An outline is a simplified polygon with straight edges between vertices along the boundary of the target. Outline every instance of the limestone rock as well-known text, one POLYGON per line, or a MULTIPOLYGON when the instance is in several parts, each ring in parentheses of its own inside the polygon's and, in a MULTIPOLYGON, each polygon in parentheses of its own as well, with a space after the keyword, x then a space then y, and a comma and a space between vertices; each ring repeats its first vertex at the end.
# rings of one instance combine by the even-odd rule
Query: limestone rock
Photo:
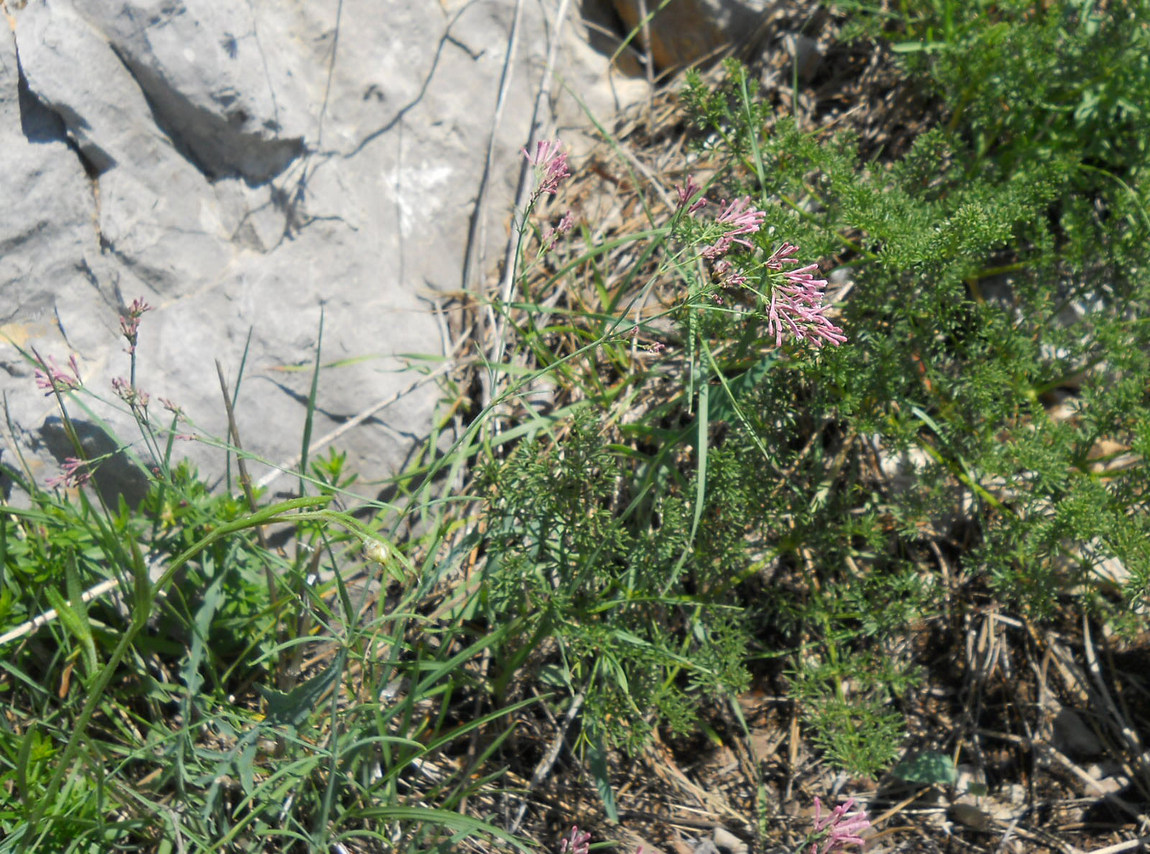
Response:
MULTIPOLYGON (((15 470, 20 451, 41 483, 67 449, 49 435, 56 402, 34 386, 31 353, 80 363, 87 430, 101 423, 145 466, 149 452, 109 383, 130 370, 118 319, 132 299, 142 298, 155 308, 140 320, 137 382, 152 395, 152 421, 168 424, 158 399, 171 398, 189 417, 180 432, 225 437, 226 423, 214 361, 220 359, 233 389, 240 379, 236 415, 246 449, 273 464, 297 456, 323 309, 322 364, 314 438, 323 436, 379 401, 399 397, 338 441, 366 482, 393 473, 428 430, 440 392, 431 381, 412 389, 405 354, 444 355, 440 322, 430 309, 437 293, 480 284, 499 258, 536 98, 556 29, 539 4, 525 3, 517 20, 515 0, 357 0, 255 4, 184 0, 19 0, 8 4, 10 31, 0 43, 0 141, 7 163, 0 189, 0 386, 15 425, 0 464, 15 470), (476 273, 464 283, 462 271, 473 214, 479 218, 476 273), (506 63, 510 70, 504 108, 495 110, 506 63), (493 166, 484 181, 489 139, 493 166)), ((562 30, 556 75, 602 116, 612 109, 604 59, 580 41, 582 34, 570 20, 562 30)), ((205 444, 179 443, 177 449, 214 477, 223 474, 225 453, 205 444)), ((589 126, 575 100, 557 83, 555 113, 561 125, 589 126)))

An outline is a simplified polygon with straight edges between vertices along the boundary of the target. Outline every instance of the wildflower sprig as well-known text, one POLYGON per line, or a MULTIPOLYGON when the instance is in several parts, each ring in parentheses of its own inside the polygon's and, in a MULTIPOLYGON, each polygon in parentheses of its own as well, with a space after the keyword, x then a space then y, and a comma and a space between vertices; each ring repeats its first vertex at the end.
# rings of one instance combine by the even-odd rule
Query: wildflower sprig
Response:
POLYGON ((46 486, 50 489, 58 487, 68 487, 77 488, 88 482, 92 473, 92 467, 90 462, 76 457, 67 457, 61 466, 61 474, 46 481, 46 486))
POLYGON ((794 269, 785 269, 799 263, 797 246, 784 241, 764 260, 756 261, 757 247, 751 237, 761 231, 768 214, 754 206, 748 196, 718 203, 719 214, 712 220, 702 220, 699 214, 709 204, 692 178, 688 177, 686 184, 675 189, 679 201, 672 231, 683 244, 698 247, 698 257, 706 265, 717 288, 711 295, 714 302, 723 303, 723 291, 742 292, 738 299, 746 303, 748 294, 755 308, 766 320, 768 335, 774 338, 776 347, 781 347, 785 338, 808 342, 816 348, 828 343, 835 346, 847 342, 846 334, 826 315, 829 308, 825 301, 826 280, 817 277, 818 265, 813 263, 794 269))
MULTIPOLYGON (((141 298, 135 298, 120 318, 120 326, 121 334, 128 344, 126 351, 130 358, 130 373, 127 385, 134 390, 136 380, 137 345, 138 341, 140 320, 144 313, 151 311, 152 307, 141 298)), ((125 397, 121 389, 117 388, 117 393, 123 398, 125 397)), ((133 405, 133 401, 124 398, 129 405, 133 405)), ((146 406, 146 399, 142 404, 146 406)))
POLYGON ((537 183, 532 194, 530 205, 534 205, 535 201, 544 194, 552 196, 556 195, 560 184, 571 175, 566 154, 562 149, 562 141, 558 138, 550 140, 541 140, 537 142, 533 151, 524 148, 521 153, 535 169, 537 183))
POLYGON ((41 368, 36 369, 34 374, 37 387, 45 391, 45 396, 78 390, 82 387, 79 368, 76 356, 72 355, 69 360, 70 371, 59 366, 51 355, 45 360, 41 360, 41 368))
POLYGON ((138 337, 139 321, 143 314, 153 308, 141 298, 137 298, 131 303, 126 312, 120 319, 121 333, 128 343, 127 353, 134 356, 138 337))
MULTIPOLYGON (((521 236, 527 232, 526 224, 543 198, 557 196, 560 187, 571 175, 566 153, 561 140, 556 138, 537 141, 533 149, 523 148, 521 153, 530 165, 534 167, 534 186, 529 195, 524 214, 524 228, 520 230, 521 236)), ((540 243, 537 255, 542 256, 550 251, 558 240, 570 231, 575 223, 572 211, 567 210, 558 221, 537 233, 540 243)))
POLYGON ((126 404, 127 404, 135 415, 146 418, 146 411, 150 401, 149 393, 132 384, 126 379, 122 377, 112 378, 112 387, 117 396, 126 404))
POLYGON ((555 226, 548 226, 543 232, 541 236, 541 252, 547 252, 553 247, 556 241, 571 230, 574 225, 574 220, 572 212, 568 210, 555 226))
POLYGON ((856 801, 853 797, 833 809, 828 815, 823 816, 823 805, 818 797, 814 797, 815 812, 812 835, 806 840, 810 843, 809 854, 829 854, 843 850, 849 845, 864 845, 864 841, 859 834, 871 825, 865 809, 855 809, 856 801))
POLYGON ((745 236, 758 232, 766 216, 765 212, 752 207, 749 196, 729 202, 723 200, 719 205, 721 211, 715 220, 716 225, 722 226, 722 232, 715 242, 705 247, 701 253, 703 257, 712 260, 724 257, 737 244, 748 250, 754 250, 754 244, 745 236))

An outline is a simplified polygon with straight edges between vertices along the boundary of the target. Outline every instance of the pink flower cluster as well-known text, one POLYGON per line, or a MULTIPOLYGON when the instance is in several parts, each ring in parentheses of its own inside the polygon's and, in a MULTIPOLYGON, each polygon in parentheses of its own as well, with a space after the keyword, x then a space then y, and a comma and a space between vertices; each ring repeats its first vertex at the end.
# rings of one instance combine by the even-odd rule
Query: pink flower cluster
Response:
POLYGON ((701 187, 694 181, 693 176, 688 176, 685 186, 675 187, 679 200, 678 208, 681 210, 685 208, 688 215, 693 216, 697 211, 701 209, 708 203, 706 198, 699 194, 701 187))
POLYGON ((701 255, 712 260, 722 257, 737 243, 747 249, 754 249, 753 244, 742 235, 758 232, 767 214, 751 206, 749 195, 730 202, 720 202, 721 211, 715 222, 731 227, 713 244, 703 249, 701 255))
POLYGON ((150 396, 147 392, 137 388, 126 379, 119 377, 112 379, 113 391, 128 405, 133 408, 147 408, 150 401, 150 396))
POLYGON ((813 827, 817 840, 811 845, 810 854, 829 854, 842 849, 849 845, 864 845, 864 840, 858 835, 871 825, 864 808, 851 813, 857 801, 852 797, 837 807, 827 816, 822 816, 823 806, 819 798, 814 797, 815 814, 813 827))
POLYGON ((81 387, 78 364, 74 354, 69 359, 70 372, 58 366, 53 357, 49 356, 47 361, 40 360, 42 368, 35 370, 34 374, 36 383, 38 387, 45 390, 45 396, 75 390, 81 387))
MULTIPOLYGON (((747 249, 754 249, 753 244, 743 236, 759 231, 766 216, 765 212, 752 207, 749 195, 742 198, 728 202, 724 200, 719 203, 720 212, 715 219, 716 223, 729 227, 715 242, 702 250, 702 256, 711 260, 716 260, 727 254, 735 243, 747 249)), ((688 176, 685 185, 676 187, 679 210, 686 210, 687 215, 692 217, 708 203, 707 199, 700 194, 701 186, 697 184, 692 176, 688 176)))
POLYGON ((567 233, 572 229, 574 222, 572 213, 569 209, 555 226, 546 228, 541 237, 543 251, 548 252, 558 238, 567 233))
POLYGON ((129 345, 127 351, 129 355, 134 354, 138 338, 139 320, 145 312, 150 311, 152 307, 141 298, 136 298, 128 308, 126 315, 121 316, 120 321, 121 334, 127 340, 129 345))
MULTIPOLYGON (((847 340, 841 328, 836 326, 826 315, 827 307, 824 301, 826 280, 816 279, 812 273, 819 271, 816 263, 794 270, 783 272, 784 283, 773 285, 767 316, 768 321, 767 332, 775 336, 777 346, 781 346, 784 331, 789 332, 797 339, 809 341, 817 347, 821 347, 825 341, 837 346, 847 340)), ((780 270, 784 264, 799 263, 791 257, 797 252, 797 247, 785 242, 766 262, 767 269, 780 270)))
POLYGON ((588 854, 591 836, 589 832, 581 831, 577 826, 573 826, 568 836, 561 841, 560 848, 560 854, 588 854))
POLYGON ((567 156, 561 149, 563 143, 557 138, 553 140, 539 140, 532 155, 525 147, 521 152, 531 165, 535 167, 538 184, 533 194, 533 201, 542 194, 555 195, 561 182, 571 175, 567 161, 567 156))
POLYGON ((87 482, 91 476, 91 470, 87 461, 73 457, 67 457, 62 465, 61 475, 46 480, 46 486, 51 489, 59 486, 78 487, 87 482))
MULTIPOLYGON (((828 342, 837 347, 847 340, 842 330, 825 315, 829 307, 824 303, 826 280, 814 278, 819 269, 816 263, 790 270, 784 268, 800 263, 795 257, 799 249, 791 243, 784 243, 762 264, 767 270, 782 273, 783 282, 772 285, 767 313, 767 332, 775 337, 776 346, 781 346, 785 333, 819 347, 828 342)), ((766 213, 752 206, 749 196, 729 202, 722 201, 715 222, 727 227, 717 240, 702 249, 701 255, 712 262, 715 275, 720 277, 723 288, 749 287, 748 273, 727 255, 737 245, 753 251, 754 245, 747 236, 760 231, 766 217, 766 213)), ((708 202, 701 194, 701 187, 689 176, 684 186, 676 187, 678 210, 693 216, 708 202)), ((723 301, 716 293, 715 302, 723 301)))

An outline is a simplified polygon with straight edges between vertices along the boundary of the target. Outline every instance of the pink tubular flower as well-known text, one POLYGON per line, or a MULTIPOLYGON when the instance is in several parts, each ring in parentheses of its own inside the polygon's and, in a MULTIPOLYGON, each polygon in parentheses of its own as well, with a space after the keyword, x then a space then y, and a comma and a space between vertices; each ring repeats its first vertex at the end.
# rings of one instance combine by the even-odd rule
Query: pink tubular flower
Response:
POLYGON ((572 212, 568 210, 555 227, 548 227, 543 233, 541 239, 543 247, 543 251, 548 251, 559 237, 570 231, 574 224, 572 212))
POLYGON ((745 286, 748 282, 747 277, 727 259, 721 259, 715 263, 713 269, 715 274, 720 277, 720 282, 723 288, 735 288, 745 286))
POLYGON ((829 854, 842 849, 851 844, 862 846, 865 842, 858 834, 871 825, 864 809, 851 812, 856 803, 855 798, 850 798, 844 803, 835 808, 830 815, 823 817, 821 800, 814 798, 815 812, 813 827, 817 840, 811 845, 810 854, 829 854))
POLYGON ((36 383, 38 387, 45 390, 45 396, 78 389, 82 386, 79 376, 78 364, 74 354, 69 359, 70 372, 59 367, 50 355, 46 361, 41 360, 42 369, 35 370, 34 374, 36 383))
POLYGON ((86 461, 73 457, 67 457, 62 465, 61 475, 49 479, 46 483, 48 488, 54 488, 60 486, 78 487, 87 482, 91 476, 91 471, 86 461))
POLYGON ((525 148, 521 151, 531 165, 535 167, 539 184, 535 191, 534 196, 544 194, 555 195, 561 181, 570 176, 566 154, 561 151, 562 142, 557 138, 553 140, 541 140, 536 143, 534 155, 525 148))
POLYGON ((701 188, 694 180, 692 176, 688 176, 685 186, 676 186, 675 190, 679 200, 678 209, 686 208, 687 214, 692 216, 708 203, 706 198, 699 194, 693 203, 691 201, 699 192, 701 188))
MULTIPOLYGON (((765 218, 765 213, 751 206, 749 195, 729 203, 723 202, 720 205, 726 205, 717 218, 717 222, 734 225, 736 229, 731 234, 740 234, 757 232, 765 218)), ((751 244, 746 241, 737 241, 750 248, 751 244)))
POLYGON ((129 381, 119 377, 112 380, 112 385, 115 392, 125 403, 134 408, 138 406, 146 409, 150 401, 150 394, 131 385, 129 381))
POLYGON ((727 253, 733 244, 737 243, 748 249, 753 249, 753 244, 741 236, 759 231, 766 214, 751 205, 749 195, 730 202, 720 202, 721 211, 715 222, 734 227, 726 231, 716 242, 702 251, 703 256, 710 259, 715 259, 727 253))
POLYGON ((587 832, 580 832, 577 826, 573 826, 568 837, 562 840, 560 847, 560 854, 588 854, 591 835, 587 832))
POLYGON ((799 263, 793 256, 797 253, 798 247, 785 241, 779 248, 775 250, 765 263, 766 268, 777 271, 781 270, 784 264, 795 264, 799 263))
POLYGON ((823 302, 826 280, 815 279, 811 272, 819 270, 816 263, 802 268, 784 272, 785 283, 773 285, 768 313, 768 334, 775 334, 776 346, 781 346, 784 331, 789 331, 796 339, 809 341, 817 347, 821 347, 824 340, 838 346, 847 340, 842 330, 826 317, 827 305, 823 302))
POLYGON ((733 270, 723 279, 723 286, 729 288, 736 288, 746 286, 748 282, 747 277, 737 270, 733 270))

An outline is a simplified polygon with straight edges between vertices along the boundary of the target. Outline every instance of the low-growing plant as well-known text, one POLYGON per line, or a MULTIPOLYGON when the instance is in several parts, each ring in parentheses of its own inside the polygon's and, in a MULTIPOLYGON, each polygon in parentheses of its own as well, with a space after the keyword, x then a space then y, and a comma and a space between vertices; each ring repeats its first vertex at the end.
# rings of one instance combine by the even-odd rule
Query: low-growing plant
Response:
POLYGON ((127 442, 95 457, 81 437, 94 416, 92 382, 82 380, 75 358, 66 369, 33 353, 41 388, 58 399, 62 430, 74 445, 60 476, 41 487, 27 470, 19 480, 28 506, 4 506, 0 515, 0 643, 6 648, 0 684, 7 708, 0 740, 0 851, 328 850, 352 839, 369 839, 397 850, 443 845, 458 837, 486 833, 519 844, 509 833, 453 811, 491 772, 471 776, 449 764, 425 786, 426 771, 482 730, 487 742, 473 757, 478 768, 509 733, 506 717, 533 700, 485 711, 465 721, 452 719, 454 704, 470 680, 463 670, 502 638, 500 631, 456 646, 449 626, 442 645, 411 643, 425 617, 417 612, 442 577, 434 566, 417 571, 389 539, 334 505, 349 496, 343 455, 335 453, 300 464, 301 497, 268 505, 247 476, 239 446, 218 442, 239 462, 242 497, 210 491, 188 464, 171 462, 176 431, 197 432, 173 403, 167 428, 157 426, 148 394, 134 384, 135 360, 146 304, 136 300, 121 321, 134 379, 114 381, 112 390, 140 426, 143 461, 127 442), (147 489, 133 505, 105 479, 113 463, 146 472, 147 489), (270 541, 269 528, 294 536, 294 554, 270 541))
MULTIPOLYGON (((690 179, 676 189, 675 205, 640 234, 622 238, 654 267, 610 293, 573 351, 552 349, 561 326, 549 326, 550 308, 522 301, 505 307, 531 360, 580 387, 568 420, 554 433, 537 420, 526 422, 541 433, 485 468, 482 483, 488 497, 483 518, 484 575, 479 612, 489 625, 516 625, 515 644, 500 655, 499 689, 522 667, 548 673, 583 702, 581 720, 587 744, 639 748, 657 723, 682 733, 694 723, 701 707, 746 687, 747 628, 737 591, 747 549, 741 538, 755 526, 744 514, 752 500, 749 485, 722 473, 724 457, 713 443, 712 418, 721 415, 738 424, 755 420, 733 388, 824 348, 841 345, 847 337, 829 316, 817 264, 805 263, 798 246, 760 233, 767 215, 746 196, 715 202, 706 189, 690 179), (666 310, 628 320, 660 278, 680 282, 680 290, 666 310), (652 396, 650 388, 677 364, 680 383, 652 396), (655 403, 645 419, 628 419, 627 408, 648 397, 655 403), (601 354, 611 361, 607 371, 599 370, 601 354)), ((530 156, 539 180, 525 217, 547 196, 555 195, 570 171, 556 143, 546 142, 530 156)), ((537 230, 541 256, 555 250, 555 232, 537 230)), ((758 442, 756 467, 767 465, 775 452, 758 442)), ((594 265, 602 249, 593 246, 576 263, 594 265)))
MULTIPOLYGON (((763 135, 768 116, 755 103, 746 73, 734 67, 717 91, 692 82, 686 97, 720 172, 767 199, 779 199, 786 214, 768 221, 782 238, 833 253, 854 283, 842 314, 852 342, 840 355, 802 363, 802 385, 760 382, 748 410, 777 413, 802 395, 804 424, 780 423, 768 445, 798 447, 817 465, 822 445, 836 477, 789 478, 791 506, 777 510, 792 531, 787 540, 817 587, 783 609, 806 639, 795 670, 800 696, 815 698, 807 712, 823 745, 852 770, 874 772, 890 759, 898 740, 885 714, 866 727, 852 714, 838 727, 827 700, 867 685, 867 652, 909 632, 919 619, 940 617, 931 605, 939 579, 923 576, 921 566, 939 561, 922 550, 935 541, 957 556, 965 584, 988 586, 1008 608, 1045 618, 1072 600, 1120 625, 1129 605, 1145 596, 1146 517, 1137 511, 1147 492, 1144 472, 1131 455, 1147 406, 1146 328, 1139 307, 1147 304, 1145 191, 1140 184, 1084 184, 1064 156, 1021 156, 1006 169, 943 128, 920 135, 904 158, 892 164, 859 164, 848 140, 805 137, 784 119, 763 135), (1129 574, 1119 582, 1095 571, 1114 560, 1129 574), (833 746, 862 743, 885 760, 859 761, 856 748, 833 746), (875 478, 885 466, 895 478, 875 478)), ((903 667, 885 668, 877 696, 898 697, 903 667)), ((851 701, 860 710, 870 701, 854 696, 851 701)))
MULTIPOLYGON (((956 581, 1039 619, 1073 598, 1118 625, 1145 588, 1143 476, 1128 464, 1146 405, 1145 327, 1136 308, 1147 301, 1144 250, 1147 225, 1135 186, 1104 194, 1106 207, 1129 215, 1080 217, 1093 193, 1063 157, 1022 157, 1004 171, 945 127, 922 134, 896 162, 861 163, 849 136, 818 138, 769 113, 744 70, 733 64, 717 89, 690 78, 684 96, 708 187, 686 182, 663 217, 645 207, 648 229, 585 248, 535 289, 544 294, 563 275, 596 281, 583 338, 571 316, 529 301, 513 304, 524 351, 563 378, 581 417, 490 470, 490 572, 507 572, 507 592, 487 601, 491 617, 530 615, 567 636, 589 630, 583 603, 547 592, 574 584, 609 601, 593 613, 613 622, 614 591, 635 592, 637 573, 653 566, 665 590, 720 593, 723 619, 767 658, 790 655, 793 690, 818 743, 852 772, 875 774, 895 761, 903 741, 898 706, 920 679, 906 640, 928 623, 950 631, 938 603, 952 598, 956 581), (798 253, 839 266, 851 293, 832 322, 819 293, 800 327, 778 321, 781 300, 817 268, 783 266, 798 253), (633 268, 611 277, 598 266, 603 247, 631 242, 633 268), (768 565, 780 580, 750 600, 744 583, 768 565), (1130 573, 1117 586, 1091 569, 1117 559, 1130 573), (958 576, 933 573, 940 545, 958 562, 958 576), (649 536, 655 547, 638 570, 632 551, 649 536), (1061 394, 1078 404, 1070 419, 1050 407, 1061 394), (720 186, 729 202, 705 208, 720 186), (665 301, 662 311, 647 310, 652 292, 665 301), (638 404, 646 411, 637 421, 624 414, 638 404)), ((679 649, 699 657, 706 645, 689 640, 679 649)), ((635 660, 622 673, 643 672, 635 660)))

